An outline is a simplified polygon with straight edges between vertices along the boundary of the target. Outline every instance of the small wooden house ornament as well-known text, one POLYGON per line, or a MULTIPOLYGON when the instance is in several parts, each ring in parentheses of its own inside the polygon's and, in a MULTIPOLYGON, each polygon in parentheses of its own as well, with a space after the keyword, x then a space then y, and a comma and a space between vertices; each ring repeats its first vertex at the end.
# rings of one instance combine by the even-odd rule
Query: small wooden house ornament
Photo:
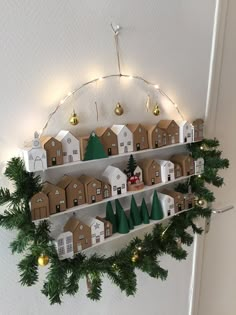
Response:
POLYGON ((108 127, 106 128, 101 127, 96 129, 96 133, 100 140, 104 148, 104 149, 108 156, 115 155, 119 154, 118 153, 118 144, 117 135, 112 129, 108 127))
POLYGON ((43 183, 43 187, 42 191, 48 196, 49 202, 49 209, 50 215, 53 214, 61 212, 66 210, 66 201, 65 190, 60 187, 59 187, 48 182, 43 183))
POLYGON ((144 126, 148 133, 148 145, 150 149, 158 148, 163 146, 166 145, 166 132, 157 126, 157 124, 153 125, 146 125, 144 126))
POLYGON ((26 147, 22 150, 25 167, 28 172, 32 172, 43 171, 47 169, 47 160, 46 151, 42 146, 40 142, 38 133, 36 131, 34 134, 34 138, 32 142, 32 146, 30 147, 26 147))
POLYGON ((82 216, 81 219, 83 223, 90 227, 91 231, 91 242, 92 246, 98 243, 100 243, 104 241, 104 223, 99 220, 95 218, 86 216, 82 216))
POLYGON ((112 223, 108 221, 104 218, 99 217, 101 216, 96 216, 96 219, 100 221, 104 224, 104 237, 107 238, 111 236, 112 236, 112 223))
POLYGON ((78 139, 70 132, 65 130, 62 130, 57 134, 56 139, 62 143, 63 157, 63 163, 69 163, 77 161, 81 160, 80 159, 80 143, 78 139))
POLYGON ((93 203, 98 202, 103 200, 102 189, 102 182, 99 180, 90 176, 84 175, 83 175, 78 178, 81 183, 83 183, 85 191, 86 202, 90 204, 93 203))
POLYGON ((84 185, 77 179, 71 176, 66 175, 65 174, 57 184, 57 186, 58 186, 65 190, 66 196, 66 200, 67 208, 71 208, 85 203, 85 196, 84 185))
POLYGON ((178 178, 183 176, 182 169, 181 165, 178 163, 174 163, 174 166, 175 178, 178 178))
POLYGON ((111 128, 112 131, 117 135, 118 149, 118 153, 120 154, 124 153, 133 152, 134 151, 133 142, 133 134, 127 126, 123 125, 113 125, 111 128))
POLYGON ((192 124, 186 121, 182 121, 178 123, 179 127, 179 142, 182 143, 189 143, 193 142, 193 135, 192 128, 192 124))
POLYGON ((147 159, 139 161, 139 164, 143 171, 143 178, 144 184, 149 186, 152 185, 157 184, 161 182, 161 169, 160 164, 156 161, 152 159, 147 159))
POLYGON ((168 145, 179 143, 179 127, 177 123, 173 120, 160 120, 157 125, 160 128, 164 131, 165 131, 167 136, 166 143, 168 145))
POLYGON ((192 193, 191 186, 189 186, 188 189, 188 193, 184 195, 185 203, 185 209, 190 209, 194 207, 195 203, 195 199, 196 199, 194 194, 192 193))
POLYGON ((175 213, 179 212, 185 209, 185 201, 184 194, 183 194, 179 192, 174 191, 174 190, 165 189, 161 192, 174 198, 174 202, 175 208, 174 206, 175 212, 175 213))
POLYGON ((131 131, 133 134, 133 145, 134 151, 136 151, 148 149, 148 138, 147 131, 144 126, 143 126, 140 124, 127 124, 127 126, 131 131))
POLYGON ((49 217, 50 213, 49 212, 49 201, 48 197, 45 193, 41 192, 39 192, 34 195, 33 196, 30 201, 31 216, 33 221, 49 217))
POLYGON ((73 237, 73 245, 74 253, 77 253, 87 248, 91 247, 92 243, 91 242, 91 228, 78 219, 74 217, 71 217, 68 221, 64 227, 64 232, 71 232, 73 237))
POLYGON ((176 214, 175 213, 175 209, 174 198, 172 196, 158 192, 158 196, 161 203, 165 218, 166 217, 176 214))
POLYGON ((193 175, 195 171, 194 162, 193 157, 188 154, 179 154, 172 156, 170 160, 174 163, 176 163, 180 164, 181 168, 182 168, 182 172, 183 176, 188 176, 193 175))
POLYGON ((203 119, 198 118, 200 119, 197 119, 192 122, 193 128, 193 141, 199 141, 203 140, 204 121, 203 120, 203 119))
POLYGON ((102 175, 103 179, 108 182, 111 186, 111 192, 112 196, 120 195, 126 193, 127 191, 127 177, 119 168, 112 166, 107 166, 107 167, 103 173, 102 175))
POLYGON ((80 147, 80 159, 83 160, 84 160, 84 157, 86 150, 87 147, 89 136, 88 134, 87 136, 79 137, 80 147))
POLYGON ((43 146, 46 151, 47 157, 47 167, 59 165, 63 164, 63 154, 62 145, 60 141, 53 137, 42 137, 41 140, 41 142, 43 146))
POLYGON ((195 175, 202 175, 200 174, 204 173, 204 160, 203 158, 199 158, 195 160, 194 161, 195 171, 195 175))
POLYGON ((160 160, 158 161, 161 167, 161 176, 162 182, 169 182, 174 180, 175 178, 174 164, 170 161, 166 160, 160 160))
POLYGON ((62 233, 57 237, 55 241, 55 245, 57 250, 58 256, 60 260, 66 259, 70 259, 74 257, 73 237, 73 235, 71 231, 67 231, 62 233))
POLYGON ((102 191, 103 199, 110 198, 112 196, 111 191, 111 185, 104 181, 102 181, 102 191))

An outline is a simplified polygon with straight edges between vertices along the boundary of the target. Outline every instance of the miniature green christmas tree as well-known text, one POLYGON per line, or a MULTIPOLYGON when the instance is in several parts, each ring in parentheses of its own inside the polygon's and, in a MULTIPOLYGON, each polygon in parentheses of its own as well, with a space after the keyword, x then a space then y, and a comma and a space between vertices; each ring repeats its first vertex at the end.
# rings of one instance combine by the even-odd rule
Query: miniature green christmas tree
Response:
POLYGON ((134 174, 135 169, 137 166, 136 160, 134 159, 132 154, 131 153, 127 166, 127 168, 128 174, 129 172, 132 177, 134 174))
POLYGON ((106 220, 110 222, 112 225, 112 232, 113 234, 117 232, 117 223, 115 214, 114 214, 111 202, 109 202, 111 201, 107 202, 106 209, 106 220))
POLYGON ((118 199, 116 201, 115 199, 116 210, 116 214, 118 230, 119 233, 124 234, 128 233, 130 229, 129 228, 129 223, 126 215, 123 208, 120 203, 118 199))
POLYGON ((154 191, 152 205, 150 219, 155 220, 160 220, 164 217, 162 207, 156 191, 154 191))
POLYGON ((139 210, 134 197, 132 196, 131 200, 130 215, 135 226, 140 225, 142 222, 140 215, 139 210))
POLYGON ((106 154, 102 144, 99 139, 95 133, 96 132, 92 132, 88 140, 88 145, 87 143, 86 151, 84 157, 84 161, 90 160, 103 158, 107 158, 108 157, 107 154, 106 154))
POLYGON ((143 223, 145 224, 149 224, 150 220, 149 222, 149 215, 147 206, 144 198, 143 197, 142 202, 140 209, 140 215, 143 223))
POLYGON ((134 224, 131 216, 129 214, 128 218, 129 228, 130 230, 134 229, 134 224))

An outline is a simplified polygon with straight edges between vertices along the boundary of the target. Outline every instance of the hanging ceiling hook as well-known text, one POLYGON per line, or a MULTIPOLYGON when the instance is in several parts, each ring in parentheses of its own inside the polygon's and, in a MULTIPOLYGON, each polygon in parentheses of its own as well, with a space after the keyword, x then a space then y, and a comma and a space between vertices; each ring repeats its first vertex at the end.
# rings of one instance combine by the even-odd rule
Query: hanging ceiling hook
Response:
POLYGON ((119 25, 117 25, 114 27, 112 23, 110 24, 113 31, 115 35, 118 35, 120 30, 121 29, 119 25))

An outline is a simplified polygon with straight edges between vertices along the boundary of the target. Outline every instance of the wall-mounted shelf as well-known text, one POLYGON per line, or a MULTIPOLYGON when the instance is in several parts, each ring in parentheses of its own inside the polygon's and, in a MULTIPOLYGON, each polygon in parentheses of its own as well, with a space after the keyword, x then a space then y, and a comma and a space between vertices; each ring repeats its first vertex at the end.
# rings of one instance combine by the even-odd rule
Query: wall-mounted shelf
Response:
POLYGON ((167 221, 175 216, 181 215, 180 214, 191 210, 193 208, 189 209, 183 210, 179 212, 164 218, 160 220, 150 220, 150 223, 148 224, 142 224, 134 227, 134 229, 129 231, 130 232, 126 234, 122 234, 116 233, 111 236, 107 238, 102 242, 96 244, 88 248, 83 250, 82 253, 89 253, 90 251, 92 252, 95 248, 102 247, 102 246, 119 239, 121 238, 125 238, 125 236, 130 236, 130 235, 135 233, 136 232, 141 231, 147 228, 154 226, 155 224, 159 224, 164 222, 167 221))
POLYGON ((46 218, 34 221, 34 222, 38 222, 47 219, 55 218, 56 217, 65 215, 69 213, 75 213, 83 210, 87 208, 90 208, 95 207, 99 205, 104 204, 110 201, 118 199, 122 199, 126 197, 129 197, 133 195, 141 194, 147 191, 151 191, 165 186, 168 185, 176 183, 180 181, 185 180, 195 175, 190 175, 192 176, 183 176, 176 179, 172 181, 166 182, 162 182, 158 184, 150 186, 145 186, 142 190, 134 191, 130 191, 124 194, 113 196, 109 198, 103 199, 102 201, 90 204, 83 204, 79 206, 68 209, 65 211, 54 214, 46 218))
POLYGON ((186 146, 187 143, 175 143, 177 144, 163 146, 158 148, 150 149, 143 150, 130 152, 121 154, 115 155, 110 156, 104 159, 99 159, 84 161, 79 161, 68 163, 63 164, 55 166, 52 166, 46 169, 44 172, 52 171, 58 169, 70 167, 88 164, 86 165, 97 163, 102 160, 103 161, 105 160, 110 162, 111 163, 112 163, 129 156, 132 154, 134 156, 139 155, 143 155, 147 154, 151 152, 157 152, 159 151, 171 149, 177 147, 186 146))

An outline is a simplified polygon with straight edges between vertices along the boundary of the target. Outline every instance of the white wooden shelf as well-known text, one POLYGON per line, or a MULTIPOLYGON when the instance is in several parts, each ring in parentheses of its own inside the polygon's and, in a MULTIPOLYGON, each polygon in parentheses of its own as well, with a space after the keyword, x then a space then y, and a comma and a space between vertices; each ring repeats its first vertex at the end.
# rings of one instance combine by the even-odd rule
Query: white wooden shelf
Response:
POLYGON ((180 215, 180 214, 191 210, 192 208, 190 209, 186 209, 164 218, 160 220, 150 220, 150 223, 148 224, 142 224, 134 227, 134 229, 129 231, 129 233, 122 234, 118 233, 116 233, 111 236, 107 238, 102 242, 96 244, 86 249, 82 250, 81 254, 82 253, 85 253, 91 251, 92 253, 93 249, 94 249, 112 242, 121 238, 125 238, 125 236, 130 236, 130 235, 135 233, 135 232, 144 230, 145 229, 155 225, 155 224, 159 224, 164 222, 176 216, 180 215))
POLYGON ((179 182, 187 179, 195 175, 191 175, 189 176, 183 176, 176 179, 172 181, 166 182, 162 182, 158 184, 149 186, 143 186, 145 187, 141 190, 134 191, 130 191, 124 194, 113 196, 109 198, 103 199, 102 201, 93 203, 91 204, 82 204, 82 205, 71 208, 68 209, 62 212, 56 213, 48 217, 49 218, 45 218, 38 220, 33 221, 37 222, 65 215, 69 213, 73 213, 84 210, 84 209, 89 208, 96 207, 97 205, 104 204, 110 201, 118 199, 122 199, 126 197, 129 197, 133 195, 140 194, 147 191, 151 191, 161 187, 179 182))
POLYGON ((192 144, 190 143, 178 143, 176 144, 163 146, 158 148, 150 149, 143 150, 130 152, 116 155, 109 156, 106 158, 89 160, 87 161, 79 161, 68 163, 63 164, 55 166, 52 166, 46 169, 44 172, 52 171, 58 169, 76 166, 79 165, 91 164, 95 163, 99 163, 99 161, 104 160, 111 161, 111 163, 120 159, 121 159, 126 156, 130 156, 132 154, 133 156, 140 155, 147 153, 154 152, 152 151, 158 152, 158 151, 171 149, 176 147, 185 146, 187 145, 185 144, 192 144))

